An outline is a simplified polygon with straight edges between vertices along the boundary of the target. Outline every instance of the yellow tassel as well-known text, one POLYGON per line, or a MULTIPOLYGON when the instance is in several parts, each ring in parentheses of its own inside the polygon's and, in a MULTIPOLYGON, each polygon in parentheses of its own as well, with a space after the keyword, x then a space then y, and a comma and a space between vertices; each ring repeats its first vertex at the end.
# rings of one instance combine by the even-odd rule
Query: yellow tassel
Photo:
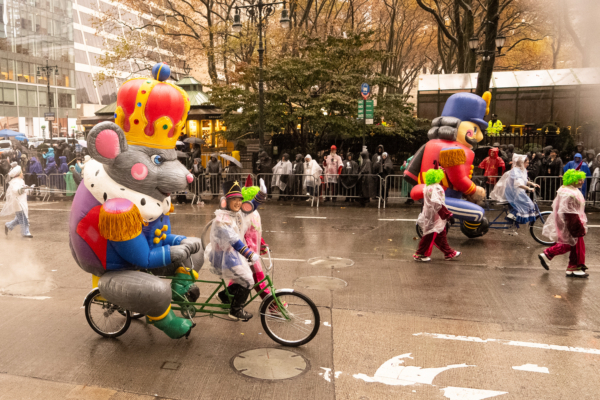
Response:
POLYGON ((440 151, 439 161, 441 166, 445 168, 465 164, 466 158, 465 152, 461 149, 451 149, 447 150, 440 151))
POLYGON ((487 91, 482 95, 482 97, 486 102, 486 111, 485 115, 488 115, 490 110, 489 109, 492 97, 492 96, 491 92, 487 91))
POLYGON ((141 234, 143 225, 147 225, 144 221, 138 208, 133 203, 130 209, 120 212, 107 212, 103 206, 100 210, 99 221, 99 230, 101 235, 108 240, 119 242, 130 240, 141 234))

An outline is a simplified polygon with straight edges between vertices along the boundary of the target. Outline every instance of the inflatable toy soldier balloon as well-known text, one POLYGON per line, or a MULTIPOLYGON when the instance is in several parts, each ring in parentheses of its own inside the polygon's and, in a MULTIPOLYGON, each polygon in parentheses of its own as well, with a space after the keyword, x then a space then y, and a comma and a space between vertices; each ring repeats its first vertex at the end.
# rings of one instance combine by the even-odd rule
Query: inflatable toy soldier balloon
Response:
POLYGON ((414 186, 410 194, 411 198, 416 201, 423 199, 423 192, 425 185, 425 173, 438 165, 444 169, 445 177, 441 184, 446 192, 446 205, 455 218, 461 221, 461 230, 466 236, 471 238, 481 236, 486 233, 489 227, 488 221, 484 216, 484 209, 475 203, 485 197, 485 189, 477 186, 472 180, 474 153, 471 149, 483 139, 483 135, 488 125, 484 118, 489 112, 489 104, 491 100, 491 94, 487 91, 482 97, 469 93, 457 93, 449 97, 443 109, 442 116, 434 119, 428 134, 429 141, 418 150, 404 174, 405 179, 414 186))

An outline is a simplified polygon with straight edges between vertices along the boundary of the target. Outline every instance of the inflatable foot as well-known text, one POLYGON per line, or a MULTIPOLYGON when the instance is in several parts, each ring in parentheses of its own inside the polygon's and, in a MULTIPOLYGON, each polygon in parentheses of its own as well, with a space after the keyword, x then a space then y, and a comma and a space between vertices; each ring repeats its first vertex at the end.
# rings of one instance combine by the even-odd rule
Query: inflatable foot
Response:
POLYGON ((485 218, 480 222, 474 222, 462 221, 460 228, 462 233, 469 238, 473 238, 480 237, 484 235, 488 232, 489 228, 489 221, 485 218))
POLYGON ((148 318, 149 322, 167 334, 171 339, 177 339, 189 336, 191 330, 195 325, 192 321, 184 318, 177 317, 170 308, 165 317, 159 320, 153 320, 152 318, 148 318))
MULTIPOLYGON (((195 302, 199 298, 200 292, 199 288, 195 284, 191 279, 188 271, 185 268, 181 267, 176 270, 175 278, 172 280, 171 287, 173 292, 172 295, 172 299, 175 301, 183 301, 184 296, 189 302, 195 302)), ((192 271, 193 273, 193 279, 198 279, 198 275, 196 271, 192 271)))

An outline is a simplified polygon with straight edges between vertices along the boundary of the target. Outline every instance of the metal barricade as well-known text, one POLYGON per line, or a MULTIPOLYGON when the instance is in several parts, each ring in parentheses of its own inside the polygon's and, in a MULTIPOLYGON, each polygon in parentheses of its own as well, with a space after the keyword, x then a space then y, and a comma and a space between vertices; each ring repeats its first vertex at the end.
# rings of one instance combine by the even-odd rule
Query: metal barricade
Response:
POLYGON ((562 176, 539 176, 533 181, 540 186, 539 195, 537 199, 538 202, 551 202, 555 199, 557 190, 562 186, 562 176))
POLYGON ((362 198, 359 188, 364 179, 374 179, 373 185, 375 192, 375 197, 378 201, 378 207, 381 207, 381 193, 383 181, 379 175, 323 175, 318 180, 311 175, 288 175, 285 190, 282 191, 279 184, 282 175, 270 173, 261 173, 257 175, 257 179, 264 179, 269 195, 285 200, 290 199, 304 199, 311 201, 311 207, 315 205, 318 207, 320 203, 320 197, 325 197, 325 200, 336 200, 340 197, 351 201, 362 198))
POLYGON ((385 179, 383 186, 383 204, 385 209, 389 198, 393 200, 398 199, 410 198, 410 192, 414 186, 404 179, 404 175, 388 175, 385 179))
POLYGON ((252 179, 253 184, 257 184, 257 181, 254 175, 250 173, 222 173, 220 174, 201 174, 195 177, 194 182, 189 187, 189 191, 193 196, 192 205, 196 200, 196 204, 203 200, 209 201, 215 196, 220 197, 222 194, 222 183, 226 181, 233 180, 238 181, 241 187, 243 187, 249 175, 252 179))
POLYGON ((0 175, 0 200, 4 199, 6 191, 7 184, 6 182, 6 178, 4 175, 0 175))

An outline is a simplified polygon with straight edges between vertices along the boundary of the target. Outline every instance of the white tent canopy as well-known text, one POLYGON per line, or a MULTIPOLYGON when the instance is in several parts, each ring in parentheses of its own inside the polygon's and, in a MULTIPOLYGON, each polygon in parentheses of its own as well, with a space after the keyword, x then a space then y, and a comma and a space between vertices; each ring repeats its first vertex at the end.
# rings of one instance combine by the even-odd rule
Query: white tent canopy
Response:
MULTIPOLYGON (((532 71, 503 71, 493 72, 490 84, 491 88, 545 87, 558 86, 600 85, 600 68, 574 68, 572 69, 540 70, 532 71)), ((466 73, 459 74, 421 75, 419 78, 418 87, 418 91, 472 90, 476 89, 478 73, 466 73)))

